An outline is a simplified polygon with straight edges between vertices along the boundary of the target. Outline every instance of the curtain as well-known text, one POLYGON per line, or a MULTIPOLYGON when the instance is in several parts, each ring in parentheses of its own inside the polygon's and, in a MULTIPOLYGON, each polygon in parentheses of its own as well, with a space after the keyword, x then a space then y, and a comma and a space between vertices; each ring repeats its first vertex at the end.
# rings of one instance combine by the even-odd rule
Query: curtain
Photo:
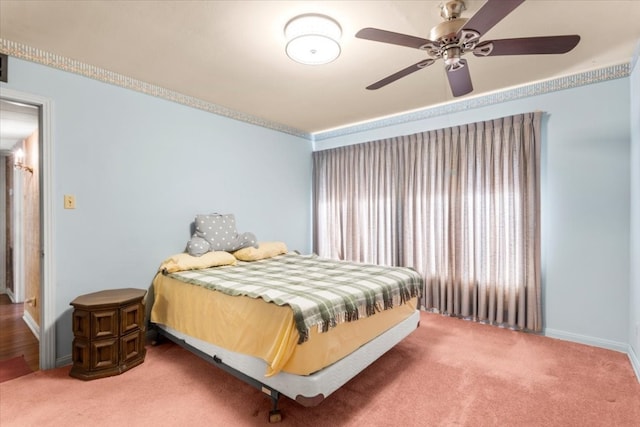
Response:
POLYGON ((314 251, 322 256, 362 262, 413 267, 425 277, 425 285, 421 304, 424 309, 518 329, 541 330, 540 231, 540 133, 542 112, 535 112, 317 152, 313 154, 314 174, 314 251))

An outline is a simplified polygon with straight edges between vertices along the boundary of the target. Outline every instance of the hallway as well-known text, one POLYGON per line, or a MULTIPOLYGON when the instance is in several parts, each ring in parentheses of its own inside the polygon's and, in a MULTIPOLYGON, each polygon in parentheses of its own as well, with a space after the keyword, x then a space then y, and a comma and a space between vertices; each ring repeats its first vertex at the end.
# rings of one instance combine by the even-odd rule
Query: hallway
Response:
POLYGON ((13 304, 7 294, 0 294, 0 360, 9 359, 18 356, 23 355, 30 368, 35 371, 39 370, 39 343, 27 325, 22 318, 23 314, 23 303, 13 304))

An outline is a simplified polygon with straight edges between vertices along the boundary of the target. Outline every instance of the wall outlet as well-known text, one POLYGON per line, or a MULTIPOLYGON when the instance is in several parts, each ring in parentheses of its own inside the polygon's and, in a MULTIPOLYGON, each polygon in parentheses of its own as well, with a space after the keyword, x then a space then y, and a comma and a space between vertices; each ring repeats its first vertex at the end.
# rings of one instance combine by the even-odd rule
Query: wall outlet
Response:
POLYGON ((67 209, 75 209, 75 197, 72 195, 64 195, 64 208, 67 209))

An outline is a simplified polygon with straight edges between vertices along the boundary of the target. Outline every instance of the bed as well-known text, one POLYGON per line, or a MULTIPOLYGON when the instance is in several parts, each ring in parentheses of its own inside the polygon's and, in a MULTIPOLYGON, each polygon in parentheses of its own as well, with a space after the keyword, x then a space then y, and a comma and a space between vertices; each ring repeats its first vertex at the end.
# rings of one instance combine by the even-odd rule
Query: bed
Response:
POLYGON ((261 390, 273 400, 270 422, 278 421, 281 415, 277 407, 279 396, 284 395, 305 406, 315 406, 416 329, 420 318, 417 307, 422 287, 422 277, 411 268, 389 267, 325 259, 312 255, 303 255, 283 249, 255 259, 227 258, 228 262, 205 268, 166 267, 166 261, 153 280, 153 302, 150 315, 151 325, 158 333, 261 390))

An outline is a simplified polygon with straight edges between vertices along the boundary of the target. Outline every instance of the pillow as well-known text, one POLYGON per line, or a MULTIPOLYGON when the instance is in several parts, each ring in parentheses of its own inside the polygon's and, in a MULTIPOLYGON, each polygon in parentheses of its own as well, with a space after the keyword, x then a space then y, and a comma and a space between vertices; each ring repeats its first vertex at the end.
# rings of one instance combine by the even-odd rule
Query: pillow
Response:
POLYGON ((287 253, 288 251, 285 243, 276 241, 274 242, 259 242, 257 248, 253 247, 247 247, 234 252, 233 251, 233 256, 239 260, 244 261, 255 261, 270 258, 278 255, 287 253))
POLYGON ((195 232, 187 246, 188 253, 194 256, 199 256, 209 251, 227 251, 231 252, 249 246, 254 246, 258 243, 254 234, 249 232, 238 234, 236 227, 235 218, 233 214, 220 214, 214 213, 207 215, 197 215, 195 221, 195 232))
POLYGON ((210 246, 209 242, 202 238, 194 235, 187 244, 187 250, 188 254, 194 257, 199 257, 209 252, 210 250, 210 246))
POLYGON ((223 251, 212 251, 198 257, 194 257, 187 253, 180 253, 172 256, 164 260, 160 266, 159 271, 170 273, 181 271, 207 268, 228 265, 235 265, 237 262, 236 258, 230 253, 223 251))

